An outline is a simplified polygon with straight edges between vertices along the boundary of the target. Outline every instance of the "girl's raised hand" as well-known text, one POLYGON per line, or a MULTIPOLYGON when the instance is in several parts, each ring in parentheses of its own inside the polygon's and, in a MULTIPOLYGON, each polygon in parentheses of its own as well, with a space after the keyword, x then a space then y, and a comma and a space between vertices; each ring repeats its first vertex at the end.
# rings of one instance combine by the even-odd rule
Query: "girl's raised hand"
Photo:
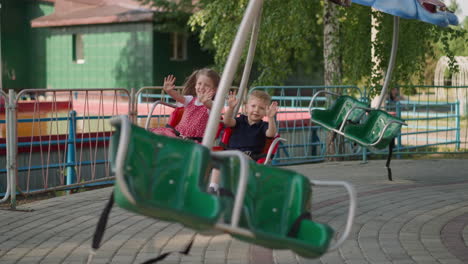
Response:
POLYGON ((168 92, 172 90, 174 90, 175 86, 175 83, 174 85, 176 78, 172 75, 168 75, 168 76, 164 78, 164 83, 163 87, 164 91, 168 92))
POLYGON ((228 107, 232 109, 235 108, 238 103, 238 100, 236 96, 236 93, 231 91, 229 94, 228 99, 228 107))
POLYGON ((276 102, 272 102, 270 106, 267 109, 267 114, 268 118, 274 118, 278 110, 278 103, 276 102))
POLYGON ((214 92, 215 91, 211 90, 204 89, 200 91, 198 98, 199 101, 204 104, 212 99, 214 95, 214 92))

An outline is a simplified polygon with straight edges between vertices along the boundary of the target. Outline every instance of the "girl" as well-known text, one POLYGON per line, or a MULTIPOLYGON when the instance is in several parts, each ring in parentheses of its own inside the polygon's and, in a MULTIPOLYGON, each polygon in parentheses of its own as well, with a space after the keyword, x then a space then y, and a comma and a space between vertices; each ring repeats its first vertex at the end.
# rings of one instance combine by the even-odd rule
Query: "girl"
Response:
POLYGON ((204 134, 209 115, 209 110, 212 106, 212 99, 214 96, 220 80, 218 73, 210 69, 205 68, 194 72, 188 77, 184 85, 183 93, 184 95, 179 94, 175 89, 175 78, 172 74, 164 78, 163 90, 176 101, 178 107, 184 107, 184 111, 180 121, 175 127, 156 128, 151 130, 154 133, 172 137, 180 137, 201 142, 204 134))

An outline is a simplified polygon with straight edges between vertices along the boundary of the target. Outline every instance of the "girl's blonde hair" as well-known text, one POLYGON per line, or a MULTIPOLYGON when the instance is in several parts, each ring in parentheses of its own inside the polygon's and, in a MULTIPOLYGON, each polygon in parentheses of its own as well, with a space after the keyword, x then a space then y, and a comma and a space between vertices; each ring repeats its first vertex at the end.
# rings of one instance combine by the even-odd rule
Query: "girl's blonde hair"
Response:
POLYGON ((213 82, 216 90, 218 86, 220 81, 220 77, 219 74, 215 71, 211 69, 207 68, 205 68, 198 70, 194 71, 191 75, 187 77, 183 86, 184 86, 183 91, 183 95, 189 95, 196 96, 196 88, 195 90, 197 80, 199 76, 204 75, 211 79, 213 82))

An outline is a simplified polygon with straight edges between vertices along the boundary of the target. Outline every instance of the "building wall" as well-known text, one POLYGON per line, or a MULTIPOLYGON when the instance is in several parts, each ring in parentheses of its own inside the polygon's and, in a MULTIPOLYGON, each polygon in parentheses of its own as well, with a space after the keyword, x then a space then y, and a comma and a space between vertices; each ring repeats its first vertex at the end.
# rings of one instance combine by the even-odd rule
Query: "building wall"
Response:
POLYGON ((214 63, 213 56, 207 52, 203 51, 198 42, 198 38, 195 36, 190 36, 187 41, 187 60, 179 61, 170 60, 171 54, 170 34, 155 32, 154 35, 154 86, 162 86, 164 77, 170 74, 176 75, 176 85, 182 85, 186 77, 190 75, 194 70, 206 67, 211 67, 214 63))
POLYGON ((201 49, 196 36, 192 36, 188 39, 187 52, 187 60, 179 61, 170 60, 171 52, 170 34, 166 33, 154 32, 152 22, 100 25, 91 25, 71 27, 31 28, 30 21, 35 18, 48 15, 54 12, 54 5, 49 2, 13 0, 0 0, 2 6, 0 15, 1 35, 2 76, 4 89, 55 88, 63 89, 72 88, 139 88, 143 86, 161 86, 165 75, 172 74, 176 75, 178 85, 182 84, 185 78, 196 69, 211 66, 213 62, 212 56, 201 49), (82 34, 84 42, 84 64, 78 64, 73 61, 73 34, 82 34))
POLYGON ((34 18, 50 14, 53 10, 53 6, 49 3, 34 1, 2 0, 0 2, 2 6, 0 15, 1 19, 1 39, 2 73, 3 89, 16 89, 33 88, 35 80, 34 76, 40 76, 34 69, 38 64, 42 64, 39 59, 32 60, 41 50, 40 46, 44 41, 44 37, 40 38, 38 33, 43 34, 46 30, 32 32, 29 21, 34 18))
MULTIPOLYGON (((47 57, 46 50, 46 41, 50 34, 50 28, 31 28, 28 24, 28 47, 29 51, 28 62, 28 72, 30 84, 28 88, 46 88, 47 79, 46 72, 47 57)), ((48 15, 54 12, 54 6, 50 3, 39 3, 28 1, 27 16, 27 20, 30 21, 35 18, 48 15)))
POLYGON ((51 28, 51 34, 47 41, 46 53, 47 62, 46 71, 48 88, 57 88, 61 89, 74 88, 136 88, 153 83, 153 52, 152 48, 153 38, 152 23, 130 23, 128 24, 97 25, 73 27, 51 28), (73 60, 73 34, 82 34, 83 38, 84 64, 78 64, 73 60))
POLYGON ((28 82, 24 68, 25 62, 28 56, 23 51, 26 47, 26 34, 23 33, 26 28, 24 21, 22 12, 25 7, 24 3, 19 1, 3 0, 0 1, 1 7, 1 22, 0 20, 1 32, 2 71, 3 87, 6 88, 15 88, 25 86, 28 82))

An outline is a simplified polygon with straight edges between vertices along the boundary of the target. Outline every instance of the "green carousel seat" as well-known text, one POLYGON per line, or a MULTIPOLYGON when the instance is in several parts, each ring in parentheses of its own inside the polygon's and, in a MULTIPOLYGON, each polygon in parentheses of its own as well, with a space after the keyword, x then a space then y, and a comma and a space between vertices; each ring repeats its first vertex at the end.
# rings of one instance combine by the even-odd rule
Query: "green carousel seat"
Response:
POLYGON ((402 119, 391 115, 385 111, 366 108, 362 108, 358 110, 364 110, 368 112, 367 117, 361 124, 347 124, 344 128, 344 135, 345 137, 354 141, 363 146, 378 149, 382 149, 389 145, 390 143, 400 132, 402 125, 406 125, 402 119))
MULTIPOLYGON (((231 233, 231 235, 239 239, 273 249, 289 249, 306 258, 317 258, 326 252, 334 233, 332 229, 327 225, 311 221, 308 207, 311 195, 311 186, 308 179, 302 175, 292 171, 273 167, 264 166, 249 160, 249 175, 243 204, 243 208, 239 226, 252 232, 253 236, 231 233)), ((239 163, 231 157, 230 160, 225 160, 221 166, 223 172, 224 188, 235 191, 238 187, 239 163)), ((225 220, 229 221, 228 213, 225 220)))
POLYGON ((141 214, 162 220, 178 222, 199 232, 225 232, 236 238, 273 249, 289 249, 302 256, 309 258, 319 257, 328 250, 338 248, 350 233, 356 206, 356 199, 353 189, 349 184, 341 182, 314 183, 304 176, 293 171, 257 164, 239 151, 224 151, 210 152, 208 148, 190 141, 156 135, 130 123, 127 118, 121 117, 111 120, 116 130, 112 137, 110 152, 111 163, 116 175, 116 181, 114 193, 100 219, 93 241, 92 250, 98 250, 113 199, 122 208, 141 214), (309 206, 311 195, 311 185, 340 185, 346 187, 350 195, 350 206, 346 227, 341 237, 334 245, 329 245, 334 233, 331 227, 310 220, 309 206), (213 166, 220 169, 222 173, 221 185, 225 191, 225 195, 215 196, 202 191, 206 188, 206 177, 213 166))
MULTIPOLYGON (((342 124, 347 114, 352 108, 356 106, 363 107, 368 107, 367 103, 361 102, 350 96, 342 95, 337 98, 332 106, 328 109, 320 110, 322 109, 313 109, 310 107, 311 117, 311 121, 330 130, 334 131, 338 133, 342 134, 339 128, 342 124)), ((364 110, 355 110, 350 116, 349 114, 345 121, 350 121, 357 124, 364 113, 364 110)), ((323 91, 316 93, 311 101, 310 106, 311 106, 317 94, 323 92, 323 91)))
MULTIPOLYGON (((208 164, 210 152, 207 148, 190 141, 157 135, 137 126, 131 125, 131 134, 127 143, 119 142, 127 145, 126 158, 120 166, 125 176, 116 181, 123 180, 123 184, 117 184, 114 193, 114 198, 117 204, 121 207, 134 212, 164 220, 178 222, 188 227, 201 231, 210 229, 218 219, 222 209, 219 199, 201 190, 200 185, 208 171, 208 164)), ((110 163, 117 166, 116 155, 121 131, 118 126, 112 137, 110 153, 110 163)))
POLYGON ((366 104, 346 95, 338 97, 332 106, 328 109, 323 110, 317 109, 312 109, 313 103, 319 93, 326 93, 336 95, 336 94, 324 91, 320 91, 314 95, 310 103, 309 108, 311 115, 311 120, 315 123, 339 134, 350 140, 355 142, 365 147, 376 149, 382 149, 387 146, 394 147, 390 144, 399 133, 402 125, 406 125, 403 119, 395 117, 384 111, 376 109, 369 108, 366 104))

